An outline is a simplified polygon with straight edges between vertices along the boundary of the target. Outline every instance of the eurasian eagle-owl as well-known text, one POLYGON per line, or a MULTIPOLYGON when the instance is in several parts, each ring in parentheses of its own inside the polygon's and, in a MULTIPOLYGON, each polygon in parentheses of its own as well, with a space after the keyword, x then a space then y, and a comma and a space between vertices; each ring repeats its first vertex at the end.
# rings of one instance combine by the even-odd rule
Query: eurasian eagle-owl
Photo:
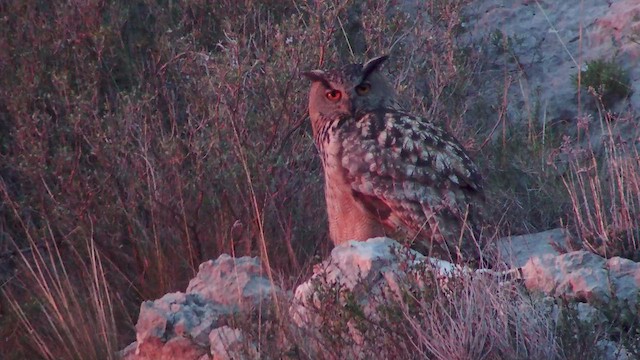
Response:
POLYGON ((480 249, 472 231, 476 226, 475 202, 483 201, 481 178, 477 168, 458 141, 444 129, 428 119, 408 113, 399 105, 394 89, 381 73, 379 68, 388 56, 382 56, 370 60, 364 64, 350 64, 340 68, 325 71, 315 70, 303 73, 312 83, 309 98, 309 109, 314 139, 321 158, 325 176, 325 193, 331 240, 337 245, 349 240, 363 240, 380 236, 389 236, 407 244, 424 254, 450 260, 477 260, 480 249))

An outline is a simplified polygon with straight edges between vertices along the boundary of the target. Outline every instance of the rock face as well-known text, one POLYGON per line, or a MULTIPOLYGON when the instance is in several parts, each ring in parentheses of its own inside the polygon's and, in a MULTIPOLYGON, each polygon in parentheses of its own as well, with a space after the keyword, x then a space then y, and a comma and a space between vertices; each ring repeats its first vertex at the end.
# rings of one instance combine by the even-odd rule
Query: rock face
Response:
POLYGON ((170 293, 155 301, 145 301, 141 306, 139 317, 136 327, 136 341, 123 350, 123 359, 241 359, 240 354, 252 354, 252 346, 244 337, 240 330, 225 326, 229 317, 240 312, 249 313, 259 308, 264 312, 268 311, 273 293, 279 293, 280 289, 272 285, 265 276, 259 260, 255 258, 244 257, 236 259, 222 254, 218 259, 201 264, 197 276, 191 280, 186 292, 170 293))
POLYGON ((334 248, 330 257, 317 266, 312 277, 296 289, 290 312, 292 320, 303 332, 306 341, 303 345, 312 358, 380 359, 389 358, 497 358, 521 358, 526 355, 535 358, 555 358, 557 349, 553 344, 546 344, 552 338, 548 320, 534 311, 522 317, 522 312, 533 308, 533 304, 514 289, 504 278, 502 274, 487 270, 475 272, 469 268, 426 257, 401 245, 389 238, 375 238, 362 242, 351 241, 334 248), (509 343, 509 330, 517 323, 528 331, 527 335, 509 343), (394 332, 403 334, 403 341, 393 337, 394 332), (483 327, 470 327, 471 323, 482 323, 483 327), (421 357, 415 353, 416 349, 423 349, 421 357), (520 351, 526 348, 530 351, 527 355, 520 351), (328 347, 334 352, 327 355, 328 347))
POLYGON ((504 88, 506 80, 509 90, 509 119, 521 119, 529 114, 552 122, 556 120, 574 120, 578 113, 576 90, 572 77, 589 61, 600 59, 614 60, 629 73, 633 93, 627 102, 620 103, 614 110, 621 111, 640 108, 640 67, 636 66, 640 61, 640 46, 637 39, 640 28, 640 3, 636 0, 601 1, 597 0, 537 1, 500 2, 476 0, 467 8, 469 20, 466 25, 469 29, 470 43, 477 44, 487 39, 493 46, 483 47, 485 58, 493 63, 496 71, 508 71, 509 78, 487 71, 489 78, 483 88, 491 88, 491 79, 500 78, 497 88, 504 88), (534 115, 538 110, 544 113, 534 115))
POLYGON ((498 240, 495 244, 497 253, 496 256, 499 262, 503 262, 511 268, 516 268, 524 266, 532 257, 540 257, 546 255, 560 255, 559 249, 570 249, 573 242, 571 235, 564 229, 554 229, 538 233, 507 237, 498 240))
POLYGON ((189 282, 186 294, 198 294, 204 300, 234 308, 249 306, 257 306, 268 301, 274 292, 280 289, 275 289, 265 275, 261 263, 258 258, 243 257, 236 259, 224 254, 214 261, 208 261, 200 265, 198 275, 189 282))
MULTIPOLYGON (((370 321, 370 326, 361 328, 352 319, 342 325, 352 342, 351 353, 337 353, 331 355, 340 358, 375 358, 382 353, 366 353, 371 347, 371 338, 366 336, 372 325, 381 321, 378 311, 387 302, 401 302, 407 283, 412 284, 412 289, 437 289, 447 291, 461 285, 470 290, 478 283, 472 280, 489 276, 489 281, 481 281, 480 287, 486 294, 470 303, 489 297, 493 307, 502 302, 511 304, 509 310, 520 309, 513 315, 521 327, 524 321, 530 321, 525 327, 529 331, 525 337, 533 333, 545 334, 544 322, 557 320, 561 311, 555 299, 574 301, 580 321, 591 321, 606 329, 606 320, 598 310, 589 304, 600 305, 615 298, 634 306, 640 292, 640 264, 621 258, 605 259, 592 253, 580 250, 561 254, 557 251, 572 240, 565 230, 557 229, 541 233, 502 239, 497 242, 502 255, 511 254, 513 264, 521 265, 520 276, 528 292, 540 294, 534 302, 546 309, 540 312, 547 320, 535 319, 536 315, 526 320, 522 318, 522 311, 534 313, 537 305, 525 301, 519 296, 509 297, 510 287, 496 284, 511 280, 501 272, 483 270, 473 271, 441 261, 425 257, 403 247, 390 238, 377 238, 362 242, 349 242, 334 248, 330 257, 316 267, 312 278, 297 288, 290 311, 291 317, 298 327, 306 329, 307 339, 318 339, 315 346, 316 356, 327 349, 323 344, 327 335, 323 333, 333 316, 344 317, 334 313, 335 308, 326 308, 332 297, 338 297, 339 309, 354 308, 356 313, 370 321), (426 281, 424 269, 435 272, 435 282, 426 281), (343 291, 350 295, 342 298, 343 291)), ((596 345, 604 359, 626 359, 631 357, 618 343, 601 338, 596 345)), ((472 305, 473 310, 483 309, 488 313, 499 313, 506 310, 472 305)), ((444 297, 451 301, 446 307, 455 303, 456 294, 454 290, 444 297)), ((541 353, 533 358, 555 358, 551 348, 548 353, 541 353)), ((506 319, 475 319, 481 323, 510 321, 506 319)), ((314 344, 305 344, 310 353, 314 354, 314 344)), ((466 308, 455 304, 451 312, 466 308)))

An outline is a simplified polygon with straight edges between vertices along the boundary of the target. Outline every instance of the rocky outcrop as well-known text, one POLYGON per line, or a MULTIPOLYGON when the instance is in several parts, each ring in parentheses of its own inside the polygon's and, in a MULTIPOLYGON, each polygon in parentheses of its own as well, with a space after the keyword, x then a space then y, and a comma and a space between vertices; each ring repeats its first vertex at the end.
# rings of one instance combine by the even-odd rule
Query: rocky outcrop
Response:
POLYGON ((151 360, 164 359, 242 359, 245 355, 255 353, 255 347, 244 336, 241 331, 227 326, 229 318, 240 313, 249 314, 259 309, 263 315, 269 312, 273 295, 281 291, 267 279, 258 259, 249 257, 233 258, 227 255, 221 255, 218 259, 201 264, 197 276, 191 280, 186 292, 170 293, 155 301, 146 301, 141 305, 139 317, 136 326, 136 341, 123 350, 122 355, 124 359, 147 359, 151 360))
MULTIPOLYGON (((453 327, 455 322, 480 321, 487 333, 479 338, 468 338, 481 332, 476 327, 459 341, 487 341, 491 334, 509 333, 510 326, 526 324, 527 334, 521 341, 532 341, 512 348, 509 341, 499 341, 502 353, 512 353, 520 348, 539 349, 538 358, 554 358, 557 345, 552 342, 537 347, 532 344, 551 340, 549 323, 561 318, 556 299, 575 302, 579 319, 603 324, 607 319, 594 307, 615 299, 635 306, 640 288, 640 264, 621 258, 606 259, 582 250, 559 253, 562 242, 570 242, 570 236, 562 229, 537 234, 500 239, 497 243, 500 254, 521 266, 518 280, 512 277, 513 273, 491 270, 475 271, 421 255, 388 238, 377 238, 362 242, 348 242, 334 248, 329 258, 315 266, 312 278, 296 287, 286 318, 291 320, 297 338, 287 339, 308 356, 319 358, 366 358, 410 354, 412 350, 401 343, 391 347, 383 340, 389 328, 405 320, 424 334, 431 330, 420 328, 425 318, 430 327, 436 324, 435 334, 449 337, 423 345, 429 348, 444 344, 456 343, 465 329, 450 333, 440 330, 453 327), (443 317, 450 323, 438 323, 442 311, 455 313, 455 317, 443 317), (349 345, 342 348, 332 346, 338 343, 349 345), (401 317, 389 320, 390 314, 401 317), (476 318, 484 313, 487 318, 476 318), (331 353, 327 344, 332 344, 331 353)), ((267 315, 274 292, 282 296, 283 292, 266 279, 258 259, 246 257, 235 259, 223 254, 218 260, 205 262, 185 293, 170 293, 157 300, 142 303, 135 341, 121 353, 124 359, 250 359, 263 357, 253 339, 228 321, 229 317, 250 313, 258 308, 267 315)), ((603 338, 597 342, 608 360, 630 358, 618 344, 603 338)), ((415 341, 428 341, 426 337, 415 341)))
POLYGON ((532 257, 541 257, 545 255, 559 255, 563 252, 569 252, 574 246, 575 241, 569 233, 564 229, 553 229, 543 232, 502 238, 495 242, 495 256, 498 262, 504 263, 510 268, 516 268, 524 266, 532 257))
POLYGON ((539 291, 551 296, 583 302, 598 304, 606 303, 614 299, 629 303, 631 306, 635 306, 639 296, 640 282, 640 265, 630 260, 618 257, 607 259, 586 251, 575 251, 566 254, 558 255, 547 255, 539 257, 533 257, 522 267, 522 271, 526 287, 531 291, 539 291))
POLYGON ((352 295, 351 300, 360 305, 365 316, 375 318, 380 299, 397 302, 402 296, 403 287, 408 281, 420 288, 433 285, 420 276, 426 268, 436 274, 435 280, 442 281, 439 285, 446 286, 448 275, 465 270, 448 262, 426 257, 419 253, 406 248, 390 238, 374 238, 364 242, 351 241, 334 248, 329 258, 315 267, 313 277, 296 288, 290 312, 293 320, 299 327, 322 327, 322 321, 316 314, 323 306, 322 291, 331 291, 332 288, 352 295))
MULTIPOLYGON (((309 338, 315 340, 316 344, 306 344, 309 350, 324 351, 326 343, 336 342, 332 333, 329 340, 322 331, 334 315, 343 320, 348 319, 344 324, 345 331, 353 342, 349 350, 368 358, 382 355, 378 353, 366 353, 379 335, 367 336, 377 324, 385 324, 380 309, 387 311, 389 303, 404 304, 408 289, 414 294, 435 294, 432 300, 459 316, 466 312, 476 313, 479 318, 473 319, 488 327, 513 321, 527 329, 527 336, 546 333, 548 322, 559 321, 564 308, 558 304, 574 303, 578 319, 599 326, 603 332, 607 330, 606 318, 596 307, 614 299, 620 300, 633 308, 640 292, 640 264, 621 258, 606 259, 583 250, 562 253, 573 241, 565 230, 557 229, 537 234, 500 239, 497 243, 501 256, 509 255, 513 264, 522 265, 517 277, 513 271, 473 270, 419 255, 388 238, 371 239, 365 242, 349 242, 335 248, 328 259, 315 267, 313 277, 296 289, 290 312, 297 326, 306 330, 309 338), (462 293, 482 293, 479 298, 460 296, 460 288, 466 289, 462 293), (366 318, 370 326, 358 326, 359 317, 366 318), (501 313, 503 317, 488 316, 484 319, 481 315, 501 313), (326 306, 333 299, 337 299, 337 306, 326 306), (507 309, 499 307, 505 303, 511 304, 507 309), (514 290, 514 286, 521 287, 524 292, 514 290), (523 318, 522 311, 529 312, 528 316, 523 318)), ((596 346, 603 359, 626 359, 631 357, 620 344, 603 337, 598 339, 596 346)), ((468 341, 470 336, 458 334, 446 341, 468 341)), ((548 348, 549 353, 539 353, 537 358, 553 358, 558 355, 548 348)), ((422 317, 436 316, 423 308, 418 311, 422 317)), ((415 339, 426 347, 438 345, 423 339, 415 339)), ((504 354, 514 350, 506 346, 498 352, 504 354)), ((543 349, 538 342, 537 347, 527 344, 528 349, 543 349)), ((332 356, 351 358, 349 354, 339 353, 332 356)), ((411 318, 403 317, 401 321, 413 322, 411 318)), ((442 328, 454 327, 450 324, 442 323, 442 328)), ((537 341, 549 341, 543 335, 537 341)), ((556 344, 549 343, 544 346, 555 348, 556 344)), ((500 329, 486 334, 502 333, 500 329)), ((422 299, 414 297, 414 301, 420 303, 422 299)), ((504 346, 505 341, 496 341, 504 346)))
MULTIPOLYGON (((501 285, 502 275, 489 271, 476 273, 471 269, 421 255, 388 238, 374 238, 364 242, 351 241, 334 248, 329 257, 315 268, 313 276, 296 289, 290 312, 292 319, 305 335, 305 347, 312 358, 327 358, 326 348, 332 348, 329 358, 361 359, 414 358, 416 349, 428 349, 423 357, 448 358, 456 354, 464 358, 482 358, 492 354, 511 354, 515 359, 520 354, 505 341, 497 341, 493 348, 484 348, 482 344, 494 334, 509 334, 508 327, 513 325, 519 306, 528 307, 526 298, 517 295, 510 284, 501 285), (474 321, 484 324, 481 328, 466 326, 474 321), (392 336, 395 331, 402 333, 402 342, 392 336), (497 311, 502 316, 494 316, 497 311)), ((520 321, 530 325, 531 332, 538 335, 548 331, 547 324, 534 316, 520 321)), ((555 346, 539 347, 534 358, 553 358, 555 346)), ((526 342, 533 340, 544 342, 544 337, 531 336, 519 344, 523 348, 531 348, 526 342)))

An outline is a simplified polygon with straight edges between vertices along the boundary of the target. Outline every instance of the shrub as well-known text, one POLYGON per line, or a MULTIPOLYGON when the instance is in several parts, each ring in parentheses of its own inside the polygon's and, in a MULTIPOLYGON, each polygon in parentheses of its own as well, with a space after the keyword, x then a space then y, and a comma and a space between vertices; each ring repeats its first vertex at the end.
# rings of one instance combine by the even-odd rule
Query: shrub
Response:
POLYGON ((592 91, 601 103, 607 107, 611 107, 616 102, 627 97, 632 93, 630 79, 628 73, 618 64, 613 61, 609 61, 601 59, 589 61, 585 64, 585 70, 581 70, 579 76, 574 76, 574 82, 577 88, 581 87, 587 90, 592 91))

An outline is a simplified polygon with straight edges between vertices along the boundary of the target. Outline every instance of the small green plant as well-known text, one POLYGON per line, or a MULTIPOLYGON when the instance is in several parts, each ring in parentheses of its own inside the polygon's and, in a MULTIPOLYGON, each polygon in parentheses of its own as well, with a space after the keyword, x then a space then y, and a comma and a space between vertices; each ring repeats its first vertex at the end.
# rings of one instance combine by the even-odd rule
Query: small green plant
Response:
POLYGON ((612 105, 616 102, 629 96, 632 92, 628 73, 618 64, 613 61, 599 59, 587 62, 585 69, 573 78, 577 89, 581 87, 594 93, 604 106, 608 107, 612 105))
POLYGON ((568 360, 575 359, 603 359, 606 352, 604 343, 609 342, 618 344, 618 351, 627 353, 632 358, 638 358, 640 354, 640 319, 638 313, 640 306, 638 302, 632 303, 614 297, 605 303, 588 305, 570 302, 565 300, 559 300, 558 306, 559 314, 556 324, 556 336, 564 352, 563 357, 568 360))

